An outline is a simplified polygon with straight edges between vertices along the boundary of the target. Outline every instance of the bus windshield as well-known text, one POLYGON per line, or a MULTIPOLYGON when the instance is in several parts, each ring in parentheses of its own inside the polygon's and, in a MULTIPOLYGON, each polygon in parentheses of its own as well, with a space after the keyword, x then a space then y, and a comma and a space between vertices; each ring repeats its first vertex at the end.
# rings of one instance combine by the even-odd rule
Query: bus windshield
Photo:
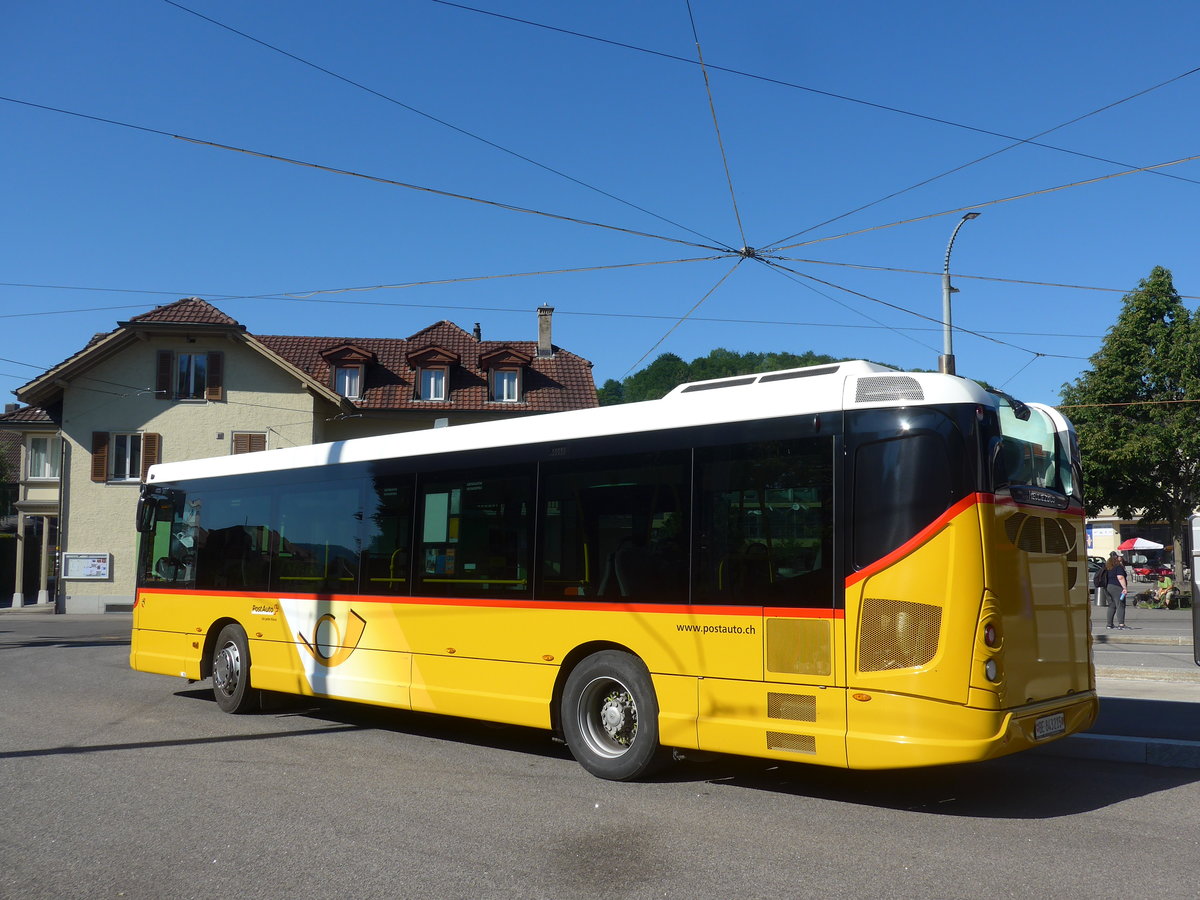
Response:
POLYGON ((1053 491, 1068 497, 1075 496, 1079 489, 1075 477, 1070 440, 1072 435, 1068 424, 1064 429, 1045 409, 1025 405, 1002 396, 999 411, 1002 448, 995 475, 997 484, 1018 485, 1053 491))

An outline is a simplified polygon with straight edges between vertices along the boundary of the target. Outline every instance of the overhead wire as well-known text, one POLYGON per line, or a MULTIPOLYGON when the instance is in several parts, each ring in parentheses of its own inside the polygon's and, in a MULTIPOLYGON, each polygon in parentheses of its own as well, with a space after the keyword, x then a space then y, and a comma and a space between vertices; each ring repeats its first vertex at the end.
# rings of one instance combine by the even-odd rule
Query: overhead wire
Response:
POLYGON ((1194 155, 1137 169, 1132 169, 1069 183, 956 208, 856 230, 781 246, 772 246, 764 248, 760 252, 773 254, 780 251, 849 237, 963 212, 1056 192, 1067 189, 1114 179, 1145 171, 1178 165, 1200 159, 1200 155, 1194 155))
MULTIPOLYGON (((774 242, 780 243, 810 232, 936 181, 1023 145, 1048 146, 1037 143, 1035 139, 1079 122, 1166 86, 1200 71, 1200 67, 1195 67, 1187 71, 1091 111, 1068 120, 1024 139, 1015 139, 1008 145, 877 199, 814 225, 774 242)), ((1089 154, 1079 153, 1085 158, 1129 168, 1129 164, 1089 154)), ((1200 184, 1197 180, 1183 177, 1175 174, 1156 171, 1152 174, 1157 174, 1194 184, 1200 184)))
MULTIPOLYGON (((955 271, 954 278, 1023 285, 1126 294, 1131 291, 1127 288, 1114 288, 1053 282, 1029 280, 991 276, 965 274, 955 271)), ((943 277, 944 272, 896 267, 876 266, 827 260, 772 256, 771 258, 809 264, 834 266, 860 270, 902 273, 943 277)), ((1200 295, 1180 295, 1181 299, 1200 300, 1200 295)))
MULTIPOLYGON (((939 117, 812 87, 781 79, 710 63, 709 69, 801 91, 812 94, 993 137, 1067 154, 1120 165, 1124 164, 1080 152, 939 117)), ((519 17, 487 10, 448 0, 429 0, 437 4, 566 35, 691 65, 697 65, 697 61, 683 56, 551 25, 519 17)), ((1200 71, 1197 67, 1150 88, 1145 89, 1125 99, 1132 99, 1200 71)), ((1098 112, 1119 104, 1122 100, 1101 108, 1098 112)), ((1186 182, 1192 179, 1180 178, 1186 182)))
POLYGON ((728 247, 714 246, 559 214, 514 205, 487 199, 320 164, 168 132, 156 129, 0 95, 0 100, 56 113, 168 137, 189 143, 238 153, 338 175, 342 175, 448 198, 462 200, 509 211, 562 221, 719 252, 731 251, 728 247))
POLYGON ((782 276, 823 297, 851 312, 869 320, 877 327, 888 330, 915 343, 927 349, 937 352, 936 348, 905 333, 909 329, 888 325, 849 304, 844 302, 800 279, 796 273, 792 272, 785 267, 776 265, 757 257, 756 260, 782 276))
MULTIPOLYGON (((769 259, 763 259, 765 263, 778 267, 801 277, 850 294, 898 311, 943 326, 947 324, 936 318, 846 287, 791 268, 769 259)), ((950 324, 955 331, 966 334, 1000 345, 1038 356, 1053 358, 1076 360, 1086 360, 1088 357, 1039 352, 996 338, 990 335, 965 328, 960 325, 950 324)))
POLYGON ((709 107, 726 179, 732 206, 743 248, 747 247, 746 235, 739 209, 728 159, 721 132, 708 72, 703 59, 703 54, 693 11, 690 0, 685 0, 698 60, 703 78, 709 107))
POLYGON ((164 3, 279 54, 435 123, 564 179, 710 242, 719 243, 716 239, 555 168, 524 155, 512 149, 352 79, 300 56, 172 0, 162 0, 164 3))
POLYGON ((626 371, 622 377, 627 376, 639 365, 656 349, 705 302, 732 274, 740 266, 745 258, 739 257, 731 268, 682 316, 666 331, 661 338, 632 365, 626 371))

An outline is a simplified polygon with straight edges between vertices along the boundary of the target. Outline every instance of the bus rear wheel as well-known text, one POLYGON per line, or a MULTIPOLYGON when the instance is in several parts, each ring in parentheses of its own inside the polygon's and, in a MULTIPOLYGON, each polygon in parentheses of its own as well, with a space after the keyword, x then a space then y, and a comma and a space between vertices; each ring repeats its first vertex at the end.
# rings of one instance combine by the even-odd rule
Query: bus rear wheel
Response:
POLYGON ((211 667, 214 697, 221 710, 232 714, 244 713, 257 705, 260 692, 250 687, 250 655, 247 635, 239 625, 229 624, 222 629, 213 648, 211 667))
POLYGON ((562 695, 560 720, 567 745, 578 762, 592 774, 605 779, 623 781, 639 778, 659 770, 669 762, 669 752, 659 746, 658 704, 649 672, 639 658, 620 651, 604 651, 585 658, 569 675, 562 695))

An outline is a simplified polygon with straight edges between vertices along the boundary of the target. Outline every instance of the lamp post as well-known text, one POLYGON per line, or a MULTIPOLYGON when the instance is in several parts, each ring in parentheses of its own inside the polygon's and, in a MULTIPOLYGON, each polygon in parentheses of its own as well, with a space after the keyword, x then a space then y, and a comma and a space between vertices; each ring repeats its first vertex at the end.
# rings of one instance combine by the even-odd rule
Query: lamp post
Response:
POLYGON ((942 280, 943 308, 943 354, 939 358, 939 371, 946 374, 956 374, 953 350, 951 316, 951 294, 958 291, 951 286, 950 273, 950 258, 955 239, 960 229, 966 221, 979 217, 980 213, 976 212, 968 212, 962 218, 953 231, 946 250, 942 280))

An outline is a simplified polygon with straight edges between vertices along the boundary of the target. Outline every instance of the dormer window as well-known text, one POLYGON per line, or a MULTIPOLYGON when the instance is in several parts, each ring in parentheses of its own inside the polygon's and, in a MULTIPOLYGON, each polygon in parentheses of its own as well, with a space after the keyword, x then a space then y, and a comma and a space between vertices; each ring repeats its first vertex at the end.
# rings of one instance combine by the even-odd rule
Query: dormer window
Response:
POLYGON ((376 358, 374 352, 352 343, 346 343, 322 351, 321 356, 329 367, 332 387, 337 394, 346 399, 356 401, 362 399, 366 390, 366 382, 367 367, 375 362, 376 358))
POLYGON ((340 366, 335 368, 335 389, 341 396, 355 401, 361 397, 361 391, 363 368, 356 365, 354 366, 340 366))
POLYGON ((480 357, 480 365, 488 372, 488 401, 512 403, 523 402, 524 374, 531 363, 533 358, 528 354, 514 347, 502 346, 480 357))
POLYGON ((518 402, 520 398, 520 371, 516 369, 493 369, 490 373, 491 393, 490 400, 500 402, 518 402))
POLYGON ((419 395, 417 399, 437 401, 446 401, 447 369, 444 367, 428 367, 419 369, 419 395))
POLYGON ((460 356, 452 350, 434 345, 409 354, 409 364, 415 369, 414 386, 414 399, 425 401, 450 402, 450 376, 452 367, 460 364, 460 356))

